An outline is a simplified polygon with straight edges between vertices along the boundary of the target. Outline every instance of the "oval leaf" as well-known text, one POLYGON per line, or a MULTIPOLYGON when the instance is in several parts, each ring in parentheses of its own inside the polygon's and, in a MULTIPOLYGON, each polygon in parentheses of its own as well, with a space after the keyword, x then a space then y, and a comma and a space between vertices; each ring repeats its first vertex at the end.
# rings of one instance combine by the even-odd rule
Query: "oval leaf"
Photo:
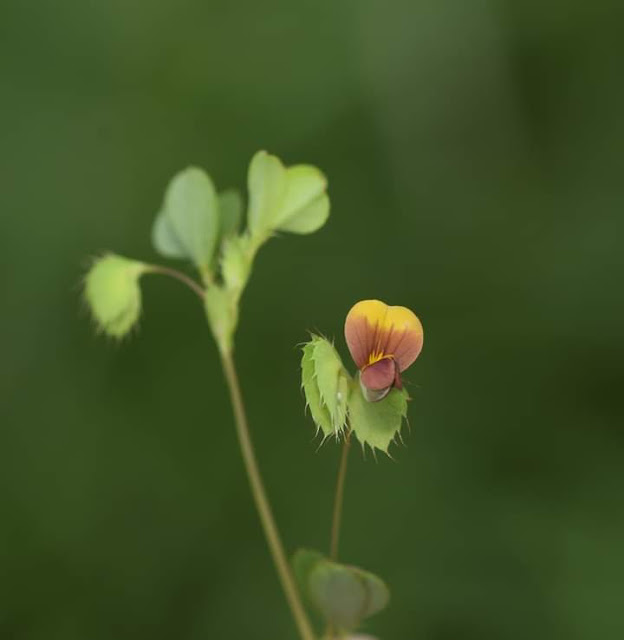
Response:
POLYGON ((166 190, 163 209, 156 220, 153 232, 154 248, 168 257, 187 257, 200 269, 208 268, 212 262, 219 231, 219 222, 217 198, 213 184, 209 176, 201 168, 189 167, 174 176, 166 190))

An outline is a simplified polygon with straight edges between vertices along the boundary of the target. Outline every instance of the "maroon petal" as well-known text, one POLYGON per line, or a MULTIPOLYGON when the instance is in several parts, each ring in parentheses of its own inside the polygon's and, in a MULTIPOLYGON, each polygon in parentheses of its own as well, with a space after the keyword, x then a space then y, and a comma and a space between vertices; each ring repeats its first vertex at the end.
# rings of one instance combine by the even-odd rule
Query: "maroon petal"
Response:
POLYGON ((397 366, 393 359, 389 358, 384 358, 364 368, 361 373, 361 383, 370 390, 381 390, 391 387, 395 381, 397 373, 397 366))

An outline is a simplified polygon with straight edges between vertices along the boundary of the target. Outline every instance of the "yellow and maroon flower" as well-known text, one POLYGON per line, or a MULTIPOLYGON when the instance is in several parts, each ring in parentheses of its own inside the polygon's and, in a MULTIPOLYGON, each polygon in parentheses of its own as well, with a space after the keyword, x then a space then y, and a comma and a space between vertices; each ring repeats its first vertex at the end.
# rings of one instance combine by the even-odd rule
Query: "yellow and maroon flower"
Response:
POLYGON ((411 310, 401 306, 389 306, 378 300, 364 300, 355 304, 348 313, 345 323, 345 338, 352 357, 360 371, 360 382, 368 399, 372 401, 381 400, 393 387, 402 388, 401 373, 413 363, 420 353, 423 343, 423 330, 421 322, 411 310))

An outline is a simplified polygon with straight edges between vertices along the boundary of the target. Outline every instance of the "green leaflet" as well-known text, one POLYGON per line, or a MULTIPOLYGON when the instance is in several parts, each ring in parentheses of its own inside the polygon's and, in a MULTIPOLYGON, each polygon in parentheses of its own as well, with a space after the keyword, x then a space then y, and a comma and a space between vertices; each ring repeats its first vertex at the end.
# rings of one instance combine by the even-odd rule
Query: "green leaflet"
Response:
POLYGON ((190 167, 175 175, 166 189, 163 206, 154 223, 152 234, 152 239, 155 249, 164 256, 168 257, 189 259, 201 270, 208 269, 212 262, 219 233, 219 206, 213 184, 207 173, 197 167, 190 167))
POLYGON ((313 335, 310 341, 303 347, 302 368, 302 383, 312 418, 325 437, 338 434, 345 428, 348 396, 349 377, 343 366, 339 356, 331 343, 321 336, 313 335))
POLYGON ((341 564, 329 560, 317 551, 301 549, 294 554, 293 563, 295 575, 306 598, 322 615, 325 621, 341 631, 351 631, 357 628, 364 619, 380 611, 388 605, 390 595, 386 584, 378 577, 357 567, 341 564))
POLYGON ((359 384, 354 384, 349 395, 348 408, 349 425, 360 442, 387 453, 390 444, 400 430, 404 419, 407 414, 407 404, 409 397, 405 390, 392 389, 388 395, 383 400, 376 402, 369 402, 364 398, 359 384))

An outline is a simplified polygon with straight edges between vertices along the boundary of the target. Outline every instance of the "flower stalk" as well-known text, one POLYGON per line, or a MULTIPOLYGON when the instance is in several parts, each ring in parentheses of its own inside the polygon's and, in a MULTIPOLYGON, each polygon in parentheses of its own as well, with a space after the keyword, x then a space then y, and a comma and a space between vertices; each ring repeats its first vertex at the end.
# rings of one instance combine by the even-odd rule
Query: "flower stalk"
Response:
POLYGON ((336 561, 338 558, 339 542, 342 516, 344 497, 344 491, 348 460, 351 441, 351 432, 349 429, 345 436, 342 448, 337 479, 335 494, 331 529, 330 544, 330 559, 336 561))

